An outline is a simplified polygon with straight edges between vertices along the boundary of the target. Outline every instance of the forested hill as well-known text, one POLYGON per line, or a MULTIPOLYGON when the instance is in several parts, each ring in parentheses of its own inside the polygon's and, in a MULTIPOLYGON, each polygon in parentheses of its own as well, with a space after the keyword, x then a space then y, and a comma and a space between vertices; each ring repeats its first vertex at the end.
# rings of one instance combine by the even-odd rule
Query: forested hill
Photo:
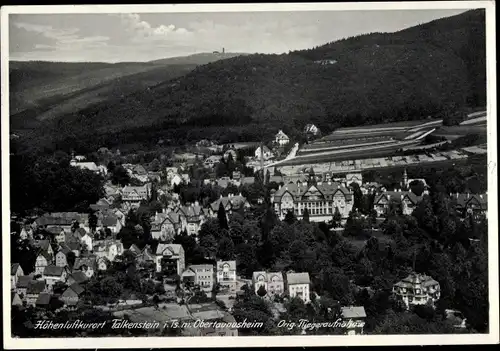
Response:
MULTIPOLYGON (((112 146, 131 141, 141 141, 154 144, 160 138, 176 143, 208 138, 229 141, 254 139, 275 133, 279 127, 292 134, 298 133, 306 123, 313 122, 326 131, 335 127, 421 118, 469 106, 484 106, 486 93, 485 74, 485 10, 474 10, 456 16, 438 20, 395 33, 386 34, 376 33, 350 38, 308 50, 279 55, 257 55, 240 56, 199 66, 183 77, 167 81, 146 90, 139 91, 122 98, 103 102, 75 113, 68 114, 53 122, 44 126, 44 141, 55 140, 59 148, 77 147, 94 149, 99 146, 112 146)), ((43 140, 30 140, 36 144, 43 140)))

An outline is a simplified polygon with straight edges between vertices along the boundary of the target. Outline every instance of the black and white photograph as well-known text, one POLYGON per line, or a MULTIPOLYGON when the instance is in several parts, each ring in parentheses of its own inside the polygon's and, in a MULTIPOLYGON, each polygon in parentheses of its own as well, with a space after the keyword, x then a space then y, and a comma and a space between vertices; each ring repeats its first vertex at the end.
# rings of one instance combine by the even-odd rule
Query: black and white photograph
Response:
POLYGON ((496 111, 495 3, 491 1, 205 5, 2 6, 2 207, 4 346, 9 348, 225 346, 270 346, 498 343, 498 233, 496 111))

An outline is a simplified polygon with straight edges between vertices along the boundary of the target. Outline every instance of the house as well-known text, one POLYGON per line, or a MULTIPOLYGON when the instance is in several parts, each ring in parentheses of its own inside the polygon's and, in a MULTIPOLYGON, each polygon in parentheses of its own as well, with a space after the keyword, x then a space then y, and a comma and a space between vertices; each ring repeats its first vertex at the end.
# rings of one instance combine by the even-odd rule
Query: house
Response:
POLYGON ((115 260, 116 256, 123 254, 124 250, 123 245, 120 240, 107 239, 102 241, 96 241, 94 244, 93 253, 96 258, 105 257, 111 262, 115 260))
POLYGON ((30 283, 34 280, 32 275, 27 275, 29 276, 19 276, 16 285, 16 291, 20 296, 23 300, 26 297, 27 289, 30 283))
POLYGON ((209 209, 209 213, 212 217, 216 217, 221 203, 226 211, 226 213, 230 214, 234 211, 245 210, 251 207, 247 199, 240 194, 238 195, 228 194, 227 198, 222 196, 219 199, 211 203, 209 209))
POLYGON ((313 124, 307 124, 304 128, 304 132, 306 135, 310 135, 317 136, 320 132, 319 128, 313 124))
POLYGON ((362 173, 347 173, 345 179, 346 177, 346 184, 350 186, 352 183, 356 183, 361 187, 363 183, 362 173))
POLYGON ((81 250, 81 246, 80 242, 70 241, 72 242, 67 242, 66 244, 70 250, 74 253, 76 257, 79 257, 80 255, 81 250))
POLYGON ((476 217, 480 215, 485 215, 487 218, 487 206, 488 208, 487 194, 473 194, 467 193, 461 194, 457 193, 455 194, 450 194, 451 199, 455 204, 457 212, 462 215, 465 215, 466 213, 471 214, 476 217))
POLYGON ((99 257, 97 260, 97 268, 99 271, 103 271, 107 270, 110 266, 111 265, 111 261, 105 257, 99 257))
POLYGON ((217 317, 213 317, 214 313, 211 311, 204 311, 198 313, 194 312, 193 317, 199 320, 209 321, 209 323, 214 323, 215 326, 219 322, 220 327, 215 328, 211 326, 198 328, 198 329, 193 336, 200 336, 204 337, 213 336, 219 337, 228 336, 238 336, 238 330, 236 321, 234 317, 230 314, 226 312, 217 311, 217 317))
POLYGON ((107 174, 107 167, 102 165, 98 165, 94 162, 86 162, 81 159, 79 160, 75 157, 73 157, 70 161, 70 166, 77 167, 83 170, 89 170, 93 172, 98 174, 105 175, 107 174))
POLYGON ((33 224, 34 228, 47 229, 53 227, 57 227, 61 228, 66 232, 70 232, 75 223, 78 223, 79 227, 83 228, 87 231, 89 230, 88 223, 88 216, 86 213, 70 212, 57 212, 53 213, 47 213, 42 216, 38 217, 33 224))
POLYGON ((50 233, 53 237, 55 242, 58 243, 64 242, 65 238, 65 232, 63 228, 58 226, 54 226, 56 227, 50 227, 45 230, 50 233))
POLYGON ((148 172, 147 176, 149 181, 158 182, 158 183, 161 182, 161 173, 159 172, 148 172))
POLYGON ((362 335, 366 317, 366 313, 363 306, 349 306, 341 308, 341 317, 343 321, 347 324, 346 331, 346 335, 362 335))
POLYGON ((417 195, 410 191, 405 191, 398 190, 394 191, 385 191, 377 195, 374 200, 374 207, 379 217, 383 217, 387 215, 390 209, 391 203, 401 206, 401 210, 404 215, 411 215, 417 204, 421 201, 423 197, 417 195))
POLYGON ((204 166, 209 168, 213 168, 214 167, 221 161, 222 157, 223 156, 219 156, 214 155, 207 157, 204 161, 204 166))
POLYGON ((305 272, 306 273, 291 273, 286 274, 286 279, 288 294, 291 298, 298 297, 306 303, 310 302, 310 280, 309 273, 305 272))
POLYGON ((81 285, 85 283, 89 280, 89 278, 84 272, 80 271, 75 271, 68 275, 67 279, 66 284, 70 286, 70 285, 75 284, 79 284, 81 285))
POLYGON ((429 276, 417 273, 413 273, 408 276, 393 286, 393 293, 397 299, 402 301, 408 310, 411 306, 419 305, 434 304, 440 297, 440 287, 439 283, 429 276))
POLYGON ((143 249, 141 253, 137 258, 139 263, 152 263, 156 264, 156 256, 152 250, 151 249, 149 245, 146 245, 144 249, 143 249))
POLYGON ((85 290, 77 283, 72 283, 63 293, 60 297, 60 299, 65 305, 70 306, 75 306, 79 301, 81 296, 85 290))
POLYGON ((106 228, 110 230, 112 234, 116 234, 120 231, 123 226, 121 221, 118 216, 114 213, 110 211, 107 211, 99 213, 98 218, 98 224, 99 230, 106 231, 106 228))
POLYGON ((31 239, 33 238, 33 229, 28 225, 23 225, 20 233, 20 237, 22 240, 31 239))
POLYGON ((279 130, 275 137, 275 141, 278 145, 283 146, 289 143, 290 141, 289 137, 281 130, 279 130))
POLYGON ((80 238, 81 243, 83 250, 92 251, 93 249, 93 234, 92 234, 89 232, 79 232, 82 234, 80 238))
POLYGON ((89 278, 91 278, 94 274, 97 268, 96 261, 96 256, 88 256, 86 257, 80 257, 75 260, 75 263, 73 268, 73 272, 77 271, 81 271, 82 272, 89 278))
MULTIPOLYGON (((59 249, 55 257, 56 265, 56 266, 61 267, 66 267, 68 263, 67 257, 70 252, 72 252, 72 251, 66 243, 60 244, 59 249)), ((75 256, 76 258, 76 253, 75 256)))
POLYGON ((151 234, 154 239, 160 240, 163 242, 171 242, 176 234, 179 234, 182 230, 182 226, 180 214, 168 208, 161 213, 156 213, 155 216, 151 222, 151 234))
POLYGON ((104 198, 97 200, 97 203, 93 204, 90 205, 90 208, 95 211, 109 210, 112 204, 112 201, 108 199, 104 198))
POLYGON ((181 230, 186 230, 188 235, 197 235, 202 225, 205 221, 209 214, 204 208, 199 205, 198 201, 195 201, 195 203, 188 206, 182 206, 178 207, 175 211, 179 216, 181 224, 181 230))
POLYGON ((283 274, 280 272, 271 272, 259 271, 257 272, 253 272, 252 278, 252 282, 255 293, 257 294, 261 286, 263 286, 268 296, 280 295, 284 293, 284 283, 283 274))
POLYGON ((52 263, 52 257, 47 251, 40 251, 36 259, 35 264, 35 275, 42 275, 45 269, 48 265, 52 263))
POLYGON ((273 203, 275 211, 279 218, 283 220, 289 211, 293 211, 295 215, 298 219, 302 219, 306 208, 308 210, 310 221, 317 222, 330 221, 337 208, 338 208, 342 218, 347 218, 353 206, 354 200, 352 191, 344 185, 330 181, 326 182, 317 182, 316 184, 299 181, 296 183, 289 183, 282 186, 271 196, 271 202, 273 203))
POLYGON ((11 289, 15 289, 19 278, 20 276, 24 276, 24 273, 22 268, 19 263, 13 263, 11 266, 11 289))
POLYGON ((183 282, 190 281, 194 285, 198 285, 203 292, 210 293, 212 290, 214 285, 215 275, 214 266, 209 264, 202 264, 200 265, 191 265, 182 273, 181 277, 183 282))
POLYGON ((15 291, 11 291, 11 306, 22 306, 23 304, 22 300, 18 293, 15 291))
POLYGON ((221 290, 228 292, 233 294, 236 293, 237 277, 236 272, 236 261, 217 261, 217 281, 220 285, 221 290))
POLYGON ((261 146, 260 146, 256 149, 254 154, 256 159, 259 160, 262 158, 262 159, 267 160, 273 157, 274 156, 271 150, 265 145, 261 146))
POLYGON ((156 262, 157 272, 163 272, 167 275, 181 275, 185 268, 185 254, 184 250, 182 246, 178 244, 173 244, 159 243, 156 252, 156 262))
POLYGON ((67 273, 66 269, 63 267, 59 267, 54 265, 50 265, 46 267, 45 268, 42 277, 45 281, 47 285, 49 290, 52 290, 53 286, 56 282, 62 282, 64 283, 66 281, 67 273))
POLYGON ((129 248, 128 251, 132 252, 136 256, 141 254, 141 250, 138 248, 136 244, 132 244, 129 248))
POLYGON ((35 280, 37 281, 32 281, 28 284, 25 297, 27 305, 30 306, 35 306, 39 296, 41 293, 48 292, 48 289, 45 281, 43 280, 35 280))
POLYGON ((255 183, 255 177, 242 177, 240 180, 240 185, 250 185, 255 183))
POLYGON ((193 165, 197 159, 197 155, 192 153, 177 153, 172 155, 172 162, 174 166, 175 167, 179 167, 189 165, 193 165))
POLYGON ((228 187, 231 182, 231 181, 230 177, 219 177, 221 178, 217 179, 217 186, 224 189, 228 187))
POLYGON ((34 247, 39 249, 39 250, 47 252, 48 254, 52 256, 54 253, 54 252, 50 243, 50 240, 35 240, 34 239, 33 244, 34 247))
POLYGON ((142 200, 147 201, 150 195, 150 184, 146 184, 142 186, 125 186, 122 190, 122 201, 126 204, 132 208, 138 208, 142 200))

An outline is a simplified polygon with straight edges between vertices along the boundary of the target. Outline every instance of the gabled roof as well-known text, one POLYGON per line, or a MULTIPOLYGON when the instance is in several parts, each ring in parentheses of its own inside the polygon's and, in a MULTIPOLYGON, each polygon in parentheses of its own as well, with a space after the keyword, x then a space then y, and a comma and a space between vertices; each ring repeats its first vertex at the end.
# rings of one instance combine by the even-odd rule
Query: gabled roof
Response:
POLYGON ((27 288, 27 294, 38 294, 44 291, 46 287, 46 281, 44 280, 33 280, 29 282, 27 288))
POLYGON ((35 240, 33 243, 33 244, 35 247, 40 249, 44 251, 48 251, 50 246, 50 241, 48 240, 35 240))
POLYGON ((481 207, 486 209, 488 203, 487 198, 487 194, 469 194, 464 193, 460 194, 452 194, 451 198, 455 201, 459 207, 464 207, 468 206, 469 203, 476 203, 480 205, 481 207))
POLYGON ((58 253, 61 252, 65 255, 66 255, 70 252, 72 252, 72 250, 66 243, 62 243, 59 245, 59 249, 58 253))
POLYGON ((138 254, 142 251, 136 246, 138 245, 132 244, 129 248, 128 250, 134 253, 138 254))
POLYGON ((77 295, 79 295, 84 292, 85 289, 82 287, 77 283, 73 283, 70 287, 69 285, 69 289, 73 290, 77 295))
POLYGON ((76 258, 74 266, 74 270, 76 270, 80 269, 84 265, 91 268, 95 270, 96 266, 96 257, 94 256, 88 256, 86 257, 80 257, 76 258))
POLYGON ((48 305, 50 302, 52 295, 48 293, 41 292, 38 297, 36 301, 36 305, 48 305))
POLYGON ((57 212, 53 213, 48 213, 36 219, 35 223, 40 226, 53 225, 62 225, 67 226, 71 225, 74 220, 78 221, 80 223, 85 223, 89 220, 87 214, 75 212, 57 212))
POLYGON ((219 198, 219 199, 211 203, 210 206, 213 211, 218 211, 221 201, 222 203, 224 208, 227 209, 238 209, 246 205, 248 202, 246 198, 240 195, 234 195, 236 196, 231 196, 219 198))
POLYGON ((183 247, 179 244, 171 244, 159 243, 156 251, 156 255, 179 255, 183 247))
POLYGON ((342 307, 341 310, 342 317, 347 319, 356 318, 366 318, 366 314, 365 310, 363 306, 350 306, 346 307, 342 307))
POLYGON ((71 278, 77 283, 82 283, 88 280, 88 278, 83 272, 79 271, 74 271, 68 278, 68 279, 71 278))
POLYGON ((33 281, 33 277, 29 275, 27 276, 19 276, 17 281, 16 288, 26 288, 28 287, 30 282, 33 281))
POLYGON ((52 260, 52 256, 46 251, 44 250, 40 250, 37 256, 37 257, 42 256, 48 261, 51 261, 52 260))
POLYGON ((337 192, 341 192, 345 197, 348 202, 352 199, 353 195, 352 191, 342 185, 343 184, 332 182, 319 182, 315 185, 311 184, 305 184, 298 182, 300 183, 289 183, 282 186, 275 192, 274 197, 274 202, 280 202, 283 195, 289 193, 295 199, 299 200, 308 193, 312 192, 316 192, 325 197, 330 197, 334 196, 337 192))
POLYGON ((60 277, 62 274, 65 268, 53 265, 49 265, 45 267, 43 274, 45 276, 55 276, 60 277))
POLYGON ((281 130, 280 129, 276 135, 277 138, 282 139, 289 139, 289 137, 281 130))
POLYGON ((236 261, 234 260, 230 261, 217 261, 217 270, 222 270, 225 265, 227 265, 229 266, 229 270, 233 270, 236 271, 236 261))
POLYGON ((11 275, 15 275, 17 272, 20 266, 20 264, 18 263, 13 263, 11 266, 11 275))
POLYGON ((403 199, 408 198, 413 204, 417 204, 420 201, 422 200, 423 196, 418 196, 412 192, 410 191, 386 191, 382 193, 381 193, 376 196, 374 200, 374 204, 380 203, 379 202, 383 199, 387 199, 385 200, 390 201, 401 202, 403 199))
POLYGON ((301 273, 287 273, 287 281, 288 285, 301 284, 309 284, 310 280, 309 273, 305 272, 301 273))
POLYGON ((168 221, 172 223, 176 229, 181 225, 180 217, 179 214, 173 211, 171 211, 167 213, 158 213, 155 217, 151 224, 151 230, 160 230, 161 227, 165 221, 168 221))

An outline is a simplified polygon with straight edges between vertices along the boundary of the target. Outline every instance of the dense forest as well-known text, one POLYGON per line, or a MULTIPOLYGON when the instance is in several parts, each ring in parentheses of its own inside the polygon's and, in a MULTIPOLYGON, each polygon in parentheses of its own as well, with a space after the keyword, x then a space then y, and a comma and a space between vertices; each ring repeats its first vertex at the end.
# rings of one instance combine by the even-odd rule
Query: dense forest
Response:
POLYGON ((425 118, 430 115, 438 116, 465 108, 485 105, 486 96, 485 61, 485 15, 483 10, 473 10, 460 15, 435 21, 394 33, 375 33, 346 39, 308 50, 291 52, 283 55, 244 55, 199 66, 183 77, 165 81, 147 89, 142 89, 125 96, 114 97, 73 113, 67 113, 51 122, 44 124, 29 134, 29 147, 40 151, 74 147, 93 151, 101 146, 113 147, 133 140, 155 145, 160 138, 178 144, 203 138, 234 142, 269 137, 280 128, 292 136, 300 133, 306 123, 314 123, 327 133, 336 127, 425 118), (316 62, 323 59, 335 60, 333 64, 324 65, 316 62), (224 125, 224 133, 219 132, 224 125))

